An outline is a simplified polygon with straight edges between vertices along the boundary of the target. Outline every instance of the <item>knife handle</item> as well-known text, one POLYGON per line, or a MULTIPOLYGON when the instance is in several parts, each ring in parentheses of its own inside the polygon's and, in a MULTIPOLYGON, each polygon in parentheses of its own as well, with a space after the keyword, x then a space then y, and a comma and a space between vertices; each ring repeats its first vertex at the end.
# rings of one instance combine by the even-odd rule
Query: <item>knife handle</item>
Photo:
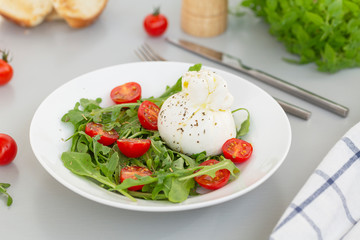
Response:
POLYGON ((302 108, 284 101, 273 97, 283 109, 286 113, 293 115, 302 119, 307 120, 310 118, 311 114, 311 112, 302 108))
POLYGON ((332 101, 328 99, 306 90, 302 88, 285 81, 266 73, 259 70, 251 69, 241 69, 248 74, 266 83, 284 91, 291 94, 296 96, 311 103, 319 106, 341 116, 344 117, 348 116, 349 109, 346 107, 332 101))

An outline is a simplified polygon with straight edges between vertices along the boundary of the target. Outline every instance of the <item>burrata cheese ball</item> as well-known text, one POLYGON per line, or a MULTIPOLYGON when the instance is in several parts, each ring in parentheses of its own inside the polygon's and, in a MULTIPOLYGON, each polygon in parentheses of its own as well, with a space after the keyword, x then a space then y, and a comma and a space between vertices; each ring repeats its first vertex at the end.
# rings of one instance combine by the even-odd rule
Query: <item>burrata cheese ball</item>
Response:
POLYGON ((182 75, 182 91, 170 96, 163 104, 160 110, 158 120, 158 129, 161 137, 170 148, 176 151, 189 155, 205 152, 207 156, 212 156, 221 154, 221 149, 226 140, 236 137, 236 129, 234 119, 231 112, 231 108, 233 101, 233 97, 228 90, 226 81, 221 76, 214 72, 209 70, 204 69, 199 71, 189 71, 182 75))

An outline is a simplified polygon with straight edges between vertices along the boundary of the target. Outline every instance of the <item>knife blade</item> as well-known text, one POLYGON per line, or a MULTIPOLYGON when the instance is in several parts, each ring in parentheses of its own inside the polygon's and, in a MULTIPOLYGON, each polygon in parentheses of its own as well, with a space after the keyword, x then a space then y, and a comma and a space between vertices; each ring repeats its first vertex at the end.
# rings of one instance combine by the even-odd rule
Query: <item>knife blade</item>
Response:
POLYGON ((229 54, 218 51, 212 49, 186 40, 180 39, 166 38, 166 41, 176 46, 189 51, 203 57, 246 74, 255 78, 270 85, 293 95, 311 103, 329 111, 338 115, 345 117, 348 115, 349 109, 341 104, 337 103, 319 95, 304 89, 291 83, 271 75, 267 73, 257 69, 252 68, 243 64, 241 60, 229 54))

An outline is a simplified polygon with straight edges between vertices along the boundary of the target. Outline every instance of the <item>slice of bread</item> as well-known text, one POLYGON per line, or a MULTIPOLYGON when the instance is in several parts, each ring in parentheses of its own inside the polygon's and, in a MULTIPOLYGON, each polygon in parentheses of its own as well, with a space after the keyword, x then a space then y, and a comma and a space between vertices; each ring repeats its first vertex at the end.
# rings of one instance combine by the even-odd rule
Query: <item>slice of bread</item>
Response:
POLYGON ((0 13, 3 17, 16 23, 19 25, 26 27, 33 27, 38 25, 43 22, 44 18, 52 11, 53 7, 52 0, 0 0, 0 13))
POLYGON ((93 23, 100 15, 106 6, 108 1, 109 0, 52 0, 54 8, 58 14, 60 16, 65 19, 65 20, 71 27, 76 28, 80 28, 85 27, 93 23))

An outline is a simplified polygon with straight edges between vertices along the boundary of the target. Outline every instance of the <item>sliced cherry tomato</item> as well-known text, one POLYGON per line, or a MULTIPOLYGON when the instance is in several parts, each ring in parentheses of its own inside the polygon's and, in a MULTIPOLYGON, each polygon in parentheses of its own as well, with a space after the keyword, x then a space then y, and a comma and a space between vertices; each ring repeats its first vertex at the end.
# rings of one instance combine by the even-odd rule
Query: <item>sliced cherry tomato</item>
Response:
POLYGON ((147 152, 150 147, 151 143, 151 140, 147 139, 131 138, 129 139, 119 139, 117 140, 117 144, 121 152, 126 156, 132 158, 137 158, 141 156, 147 152))
POLYGON ((160 14, 160 8, 156 8, 153 13, 146 16, 144 20, 144 28, 147 33, 151 36, 159 36, 163 34, 167 28, 168 22, 166 17, 162 14, 160 14))
POLYGON ((251 157, 253 150, 253 148, 251 144, 243 140, 235 138, 230 138, 232 139, 227 140, 222 147, 223 154, 225 158, 229 159, 235 163, 242 163, 249 159, 251 157))
POLYGON ((134 103, 138 101, 141 97, 141 87, 138 83, 134 82, 129 82, 122 85, 118 86, 113 89, 112 90, 110 94, 111 99, 117 104, 130 103, 134 103))
MULTIPOLYGON (((207 175, 196 176, 194 179, 201 187, 211 190, 215 190, 220 188, 224 186, 228 181, 230 177, 230 171, 226 169, 220 169, 215 173, 215 177, 213 179, 211 176, 207 175)), ((214 159, 210 159, 200 164, 200 166, 205 166, 214 165, 220 162, 214 159)))
POLYGON ((2 59, 0 59, 0 85, 4 85, 8 83, 12 78, 13 74, 13 69, 9 63, 8 58, 8 53, 0 50, 0 53, 2 53, 2 59))
POLYGON ((157 124, 158 118, 158 116, 160 109, 157 105, 152 102, 148 101, 145 101, 140 104, 138 111, 138 118, 141 124, 145 129, 152 130, 157 130, 158 128, 157 124))
MULTIPOLYGON (((122 168, 120 172, 120 182, 122 182, 126 179, 130 178, 135 179, 137 179, 138 178, 134 175, 144 176, 148 176, 152 175, 152 173, 149 169, 145 167, 135 166, 129 166, 122 168)), ((144 185, 136 185, 138 186, 133 186, 128 188, 128 190, 132 191, 136 191, 141 190, 144 185)))
POLYGON ((0 165, 6 165, 13 161, 15 159, 17 152, 17 145, 14 139, 10 136, 6 134, 0 133, 0 165))
POLYGON ((118 138, 119 136, 117 132, 113 129, 109 131, 105 131, 102 124, 92 122, 88 122, 85 128, 85 133, 90 136, 93 137, 97 135, 100 135, 100 140, 99 138, 98 142, 106 146, 113 144, 118 138))

